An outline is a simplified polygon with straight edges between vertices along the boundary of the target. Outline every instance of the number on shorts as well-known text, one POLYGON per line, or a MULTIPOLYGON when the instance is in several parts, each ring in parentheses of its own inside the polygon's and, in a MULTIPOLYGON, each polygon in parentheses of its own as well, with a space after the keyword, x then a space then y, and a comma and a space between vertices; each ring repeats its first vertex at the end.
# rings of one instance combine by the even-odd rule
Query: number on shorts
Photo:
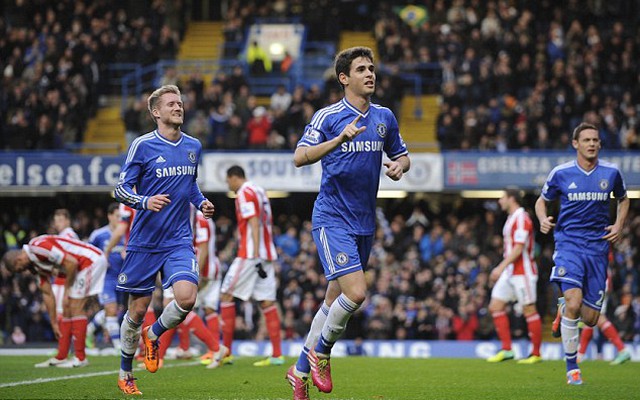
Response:
POLYGON ((597 306, 602 306, 604 300, 605 294, 606 293, 602 290, 601 290, 597 293, 599 293, 600 297, 598 301, 596 303, 597 306))
POLYGON ((199 267, 197 261, 193 260, 192 261, 192 272, 197 275, 199 275, 199 267))

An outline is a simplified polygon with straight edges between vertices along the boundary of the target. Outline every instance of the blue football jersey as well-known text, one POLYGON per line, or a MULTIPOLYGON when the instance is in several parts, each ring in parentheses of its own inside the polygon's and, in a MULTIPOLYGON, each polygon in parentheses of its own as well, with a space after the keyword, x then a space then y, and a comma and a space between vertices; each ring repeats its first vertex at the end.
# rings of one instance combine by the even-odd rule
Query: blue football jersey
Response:
MULTIPOLYGON (((116 277, 122 265, 123 261, 121 253, 124 248, 124 237, 122 237, 118 243, 113 247, 108 259, 109 267, 107 270, 107 277, 116 277)), ((103 251, 105 250, 112 236, 112 231, 110 230, 108 225, 106 225, 93 231, 90 236, 88 242, 103 251)))
POLYGON ((622 176, 616 165, 600 159, 594 169, 588 172, 582 169, 575 160, 559 165, 551 171, 542 190, 543 199, 550 201, 560 198, 560 210, 554 233, 556 247, 566 248, 566 245, 579 248, 581 251, 593 254, 607 254, 609 249, 609 242, 601 238, 608 233, 604 227, 611 225, 610 210, 610 197, 612 193, 615 198, 619 199, 626 196, 626 187, 622 176))
POLYGON ((297 146, 313 146, 339 136, 345 126, 353 121, 359 114, 363 115, 357 123, 358 127, 366 126, 366 130, 360 134, 352 141, 347 141, 322 158, 321 163, 323 170, 319 194, 315 202, 312 219, 315 226, 334 227, 343 227, 358 235, 371 235, 375 230, 375 207, 381 172, 383 151, 392 161, 408 153, 406 146, 400 135, 396 118, 389 109, 372 103, 364 115, 344 98, 341 101, 317 111, 312 118, 297 146))
POLYGON ((178 141, 172 142, 162 137, 156 130, 134 140, 129 149, 128 154, 121 172, 119 182, 115 189, 115 196, 118 201, 138 210, 135 217, 127 246, 128 250, 136 251, 159 252, 178 246, 192 246, 193 238, 190 216, 190 203, 199 208, 206 199, 201 192, 196 181, 202 145, 197 139, 183 133, 178 141), (159 194, 168 194, 171 202, 159 212, 147 210, 148 197, 159 194))

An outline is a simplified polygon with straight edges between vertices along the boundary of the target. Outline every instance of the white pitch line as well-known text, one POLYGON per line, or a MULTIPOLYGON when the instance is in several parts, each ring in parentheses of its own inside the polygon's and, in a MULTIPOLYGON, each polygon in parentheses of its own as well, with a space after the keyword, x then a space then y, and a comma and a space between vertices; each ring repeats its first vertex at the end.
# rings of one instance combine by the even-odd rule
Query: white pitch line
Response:
MULTIPOLYGON (((20 381, 16 382, 12 382, 0 384, 0 388, 14 387, 17 386, 38 384, 66 380, 108 375, 114 374, 118 374, 120 370, 115 370, 111 371, 107 371, 88 373, 82 374, 48 378, 40 378, 32 380, 20 381)), ((200 365, 199 360, 194 362, 185 363, 166 365, 162 368, 167 368, 180 367, 200 365)), ((141 368, 134 368, 134 371, 139 371, 144 370, 141 368)))

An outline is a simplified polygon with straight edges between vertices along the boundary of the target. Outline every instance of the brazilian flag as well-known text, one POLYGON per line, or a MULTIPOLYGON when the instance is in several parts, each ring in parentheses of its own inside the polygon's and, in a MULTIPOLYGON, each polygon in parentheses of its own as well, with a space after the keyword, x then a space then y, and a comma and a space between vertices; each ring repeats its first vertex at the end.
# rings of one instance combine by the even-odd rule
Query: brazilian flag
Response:
POLYGON ((408 5, 403 7, 394 7, 394 10, 405 23, 412 27, 418 27, 428 20, 428 10, 423 6, 412 5, 408 5))

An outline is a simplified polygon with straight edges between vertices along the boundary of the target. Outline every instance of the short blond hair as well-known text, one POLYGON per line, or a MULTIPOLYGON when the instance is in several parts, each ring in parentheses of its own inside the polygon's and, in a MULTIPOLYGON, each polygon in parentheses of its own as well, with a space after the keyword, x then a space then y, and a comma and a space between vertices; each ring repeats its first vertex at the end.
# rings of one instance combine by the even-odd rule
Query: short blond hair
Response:
POLYGON ((152 111, 158 103, 161 96, 168 93, 172 93, 181 96, 181 93, 179 89, 176 85, 165 85, 152 92, 147 101, 148 106, 148 110, 153 120, 155 121, 155 117, 153 116, 152 111))

